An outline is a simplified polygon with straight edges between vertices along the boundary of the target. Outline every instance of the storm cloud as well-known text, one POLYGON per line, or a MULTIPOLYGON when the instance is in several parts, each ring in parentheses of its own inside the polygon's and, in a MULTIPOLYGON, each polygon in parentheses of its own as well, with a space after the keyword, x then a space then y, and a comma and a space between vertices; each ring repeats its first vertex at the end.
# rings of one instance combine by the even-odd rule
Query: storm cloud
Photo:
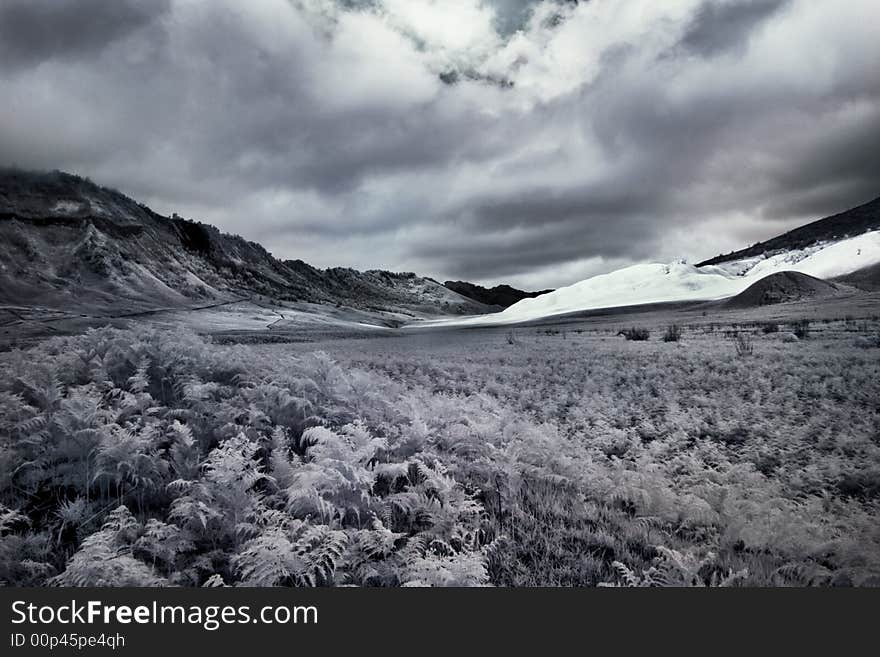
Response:
POLYGON ((0 10, 0 164, 72 171, 114 186, 165 213, 177 212, 261 242, 276 255, 328 266, 411 270, 437 277, 541 287, 561 285, 641 260, 700 259, 765 238, 805 221, 870 200, 880 194, 880 46, 872 27, 880 23, 880 5, 870 0, 836 3, 807 0, 593 0, 586 2, 543 0, 164 0, 8 0, 0 10))
POLYGON ((156 0, 149 2, 134 0, 116 0, 112 2, 105 0, 5 0, 0 9, 0 59, 6 67, 35 66, 50 58, 73 58, 95 54, 108 44, 144 26, 168 10, 170 0, 156 0))
POLYGON ((727 50, 744 46, 749 37, 760 23, 788 4, 790 0, 741 0, 737 2, 716 2, 709 0, 702 4, 695 14, 693 20, 688 26, 682 39, 682 45, 704 55, 712 55, 727 50))

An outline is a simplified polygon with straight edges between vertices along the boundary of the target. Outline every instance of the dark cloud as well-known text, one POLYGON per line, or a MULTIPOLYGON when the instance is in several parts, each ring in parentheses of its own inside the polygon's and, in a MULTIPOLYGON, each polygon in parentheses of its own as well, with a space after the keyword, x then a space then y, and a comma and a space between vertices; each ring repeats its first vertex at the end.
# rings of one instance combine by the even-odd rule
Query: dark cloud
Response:
POLYGON ((496 10, 496 23, 499 33, 506 36, 524 28, 527 24, 536 5, 540 4, 541 0, 489 0, 489 4, 493 5, 496 10))
POLYGON ((260 241, 279 257, 301 258, 315 264, 415 270, 432 276, 544 287, 571 283, 579 277, 642 259, 703 258, 771 236, 792 224, 855 205, 880 194, 880 70, 875 66, 880 50, 870 25, 880 10, 868 0, 833 7, 808 0, 694 3, 570 3, 517 0, 296 0, 137 3, 132 1, 13 2, 0 5, 0 91, 0 152, 5 163, 72 170, 123 190, 165 212, 175 211, 260 241), (454 85, 440 79, 448 71, 460 72, 454 85))
POLYGON ((681 43, 687 48, 701 55, 708 56, 741 47, 753 31, 755 27, 789 4, 791 0, 705 0, 702 4, 685 32, 681 43))
POLYGON ((593 213, 580 209, 565 220, 552 223, 533 222, 515 231, 504 230, 472 232, 467 230, 455 233, 442 242, 426 242, 418 247, 418 255, 434 267, 460 272, 466 278, 481 280, 497 280, 520 276, 525 272, 542 268, 553 263, 564 263, 593 258, 614 259, 650 258, 652 254, 651 242, 645 240, 646 225, 650 225, 650 216, 633 214, 616 216, 599 212, 593 213))
POLYGON ((837 130, 822 135, 801 145, 794 153, 798 166, 785 166, 781 164, 771 174, 779 189, 777 195, 768 203, 764 214, 769 219, 785 219, 812 215, 829 215, 880 196, 880 93, 870 109, 845 118, 837 130))
POLYGON ((136 0, 5 0, 0 6, 0 68, 21 67, 38 64, 52 58, 79 58, 98 52, 109 44, 148 24, 167 11, 171 0, 151 0, 147 2, 136 0))

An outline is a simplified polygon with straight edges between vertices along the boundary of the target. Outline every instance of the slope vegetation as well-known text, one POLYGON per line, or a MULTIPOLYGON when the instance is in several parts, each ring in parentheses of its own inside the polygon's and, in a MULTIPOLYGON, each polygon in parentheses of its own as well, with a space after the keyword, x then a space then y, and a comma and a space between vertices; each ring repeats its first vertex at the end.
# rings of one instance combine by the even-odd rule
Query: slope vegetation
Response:
POLYGON ((841 283, 852 286, 865 291, 880 291, 880 263, 860 269, 852 273, 834 278, 835 282, 841 283))
POLYGON ((60 172, 42 173, 2 170, 0 174, 0 303, 69 308, 130 310, 210 304, 262 296, 283 300, 395 313, 407 316, 485 313, 491 308, 448 289, 434 280, 408 273, 339 269, 319 270, 300 261, 280 261, 260 245, 202 223, 160 215, 116 191, 99 186, 86 179, 60 172))
POLYGON ((554 290, 545 290, 534 292, 523 291, 504 284, 489 288, 463 281, 445 281, 444 286, 458 293, 487 305, 505 308, 526 298, 534 298, 554 290))

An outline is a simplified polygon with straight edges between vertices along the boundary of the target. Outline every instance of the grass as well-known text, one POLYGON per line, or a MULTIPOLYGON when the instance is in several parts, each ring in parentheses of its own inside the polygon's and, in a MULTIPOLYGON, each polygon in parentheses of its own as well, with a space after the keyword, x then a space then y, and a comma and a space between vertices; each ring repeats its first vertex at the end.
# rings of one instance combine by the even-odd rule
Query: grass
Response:
POLYGON ((4 527, 0 537, 0 579, 9 584, 96 583, 104 567, 125 567, 129 583, 199 585, 210 582, 295 585, 495 584, 504 586, 683 585, 866 585, 880 583, 880 414, 880 364, 875 347, 855 344, 851 333, 815 331, 810 340, 787 343, 780 334, 748 331, 752 358, 734 358, 725 326, 714 331, 689 331, 686 348, 670 350, 658 341, 623 343, 610 331, 519 329, 514 350, 506 330, 416 333, 403 338, 327 341, 324 353, 304 344, 217 345, 185 332, 104 331, 48 341, 33 349, 0 354, 0 422, 4 527), (282 575, 265 567, 291 551, 299 571, 282 575))
MULTIPOLYGON (((476 394, 491 411, 535 432, 516 444, 544 455, 530 461, 551 484, 521 492, 509 512, 516 532, 492 574, 496 584, 572 583, 587 584, 618 580, 614 561, 644 572, 657 565, 659 545, 702 559, 713 554, 712 563, 704 566, 704 582, 747 571, 737 582, 752 585, 830 584, 835 577, 856 583, 876 582, 879 555, 878 498, 870 490, 880 453, 876 399, 880 397, 878 360, 840 337, 787 344, 776 333, 756 338, 739 329, 737 343, 756 358, 732 360, 721 331, 690 340, 686 352, 668 352, 649 342, 625 351, 609 334, 582 334, 567 343, 544 337, 537 351, 505 352, 497 339, 456 337, 430 347, 422 340, 349 356, 351 365, 384 374, 412 389, 465 400, 476 394)), ((464 426, 477 425, 489 436, 514 430, 478 420, 487 412, 474 409, 456 416, 464 426)), ((488 505, 490 518, 500 526, 494 532, 510 535, 502 515, 488 505)))

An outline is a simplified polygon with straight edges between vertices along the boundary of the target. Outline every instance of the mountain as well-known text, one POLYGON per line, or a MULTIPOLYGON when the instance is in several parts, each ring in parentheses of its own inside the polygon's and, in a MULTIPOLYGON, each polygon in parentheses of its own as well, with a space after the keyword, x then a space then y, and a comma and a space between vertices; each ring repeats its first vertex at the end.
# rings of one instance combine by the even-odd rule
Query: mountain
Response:
POLYGON ((870 202, 832 216, 812 222, 766 241, 758 243, 750 247, 724 255, 720 255, 700 263, 698 267, 720 264, 748 258, 772 255, 781 252, 805 249, 823 242, 831 242, 860 235, 868 231, 880 229, 880 196, 870 202))
POLYGON ((132 312, 154 309, 217 305, 245 298, 265 297, 284 301, 347 307, 408 317, 486 313, 493 308, 452 291, 436 281, 409 273, 339 269, 320 270, 300 261, 282 261, 273 257, 266 249, 239 236, 226 234, 214 227, 176 216, 166 217, 116 191, 96 185, 89 180, 61 172, 39 173, 0 169, 0 303, 70 309, 74 307, 87 312, 132 312))
POLYGON ((834 284, 808 275, 793 271, 784 271, 767 276, 752 284, 742 292, 724 302, 725 307, 736 308, 747 308, 781 303, 817 297, 830 296, 840 293, 841 288, 834 284))
MULTIPOLYGON (((873 202, 848 212, 805 226, 809 230, 799 233, 799 229, 764 243, 791 247, 756 252, 751 249, 742 250, 743 257, 715 259, 712 264, 689 265, 683 262, 639 264, 594 277, 534 298, 524 299, 497 313, 480 317, 433 321, 428 325, 487 325, 510 324, 574 312, 659 303, 726 299, 744 292, 763 279, 785 272, 795 272, 815 279, 836 280, 857 288, 868 289, 877 283, 877 270, 880 265, 880 231, 871 227, 880 226, 880 204, 873 202), (805 236, 847 235, 846 230, 859 231, 853 236, 818 241, 805 236)), ((783 298, 790 293, 796 296, 817 291, 813 283, 805 284, 806 278, 776 276, 743 298, 783 298)))
POLYGON ((504 284, 489 288, 462 281, 444 281, 444 286, 462 295, 490 306, 508 307, 526 298, 533 298, 554 290, 544 290, 536 292, 526 292, 504 284))
POLYGON ((504 285, 489 289, 459 281, 445 284, 413 274, 340 268, 318 269, 300 260, 279 260, 258 244, 203 223, 160 215, 122 194, 79 177, 60 172, 38 173, 0 169, 0 306, 49 309, 107 318, 168 309, 207 309, 246 301, 271 306, 284 301, 287 315, 277 311, 275 320, 289 321, 290 315, 313 317, 316 311, 333 320, 394 326, 413 320, 428 320, 422 324, 471 325, 515 323, 563 313, 666 302, 726 299, 744 293, 750 304, 818 292, 807 277, 771 276, 790 271, 863 289, 876 289, 880 256, 880 200, 810 224, 753 247, 692 266, 684 263, 634 265, 553 291, 526 293, 504 285))

